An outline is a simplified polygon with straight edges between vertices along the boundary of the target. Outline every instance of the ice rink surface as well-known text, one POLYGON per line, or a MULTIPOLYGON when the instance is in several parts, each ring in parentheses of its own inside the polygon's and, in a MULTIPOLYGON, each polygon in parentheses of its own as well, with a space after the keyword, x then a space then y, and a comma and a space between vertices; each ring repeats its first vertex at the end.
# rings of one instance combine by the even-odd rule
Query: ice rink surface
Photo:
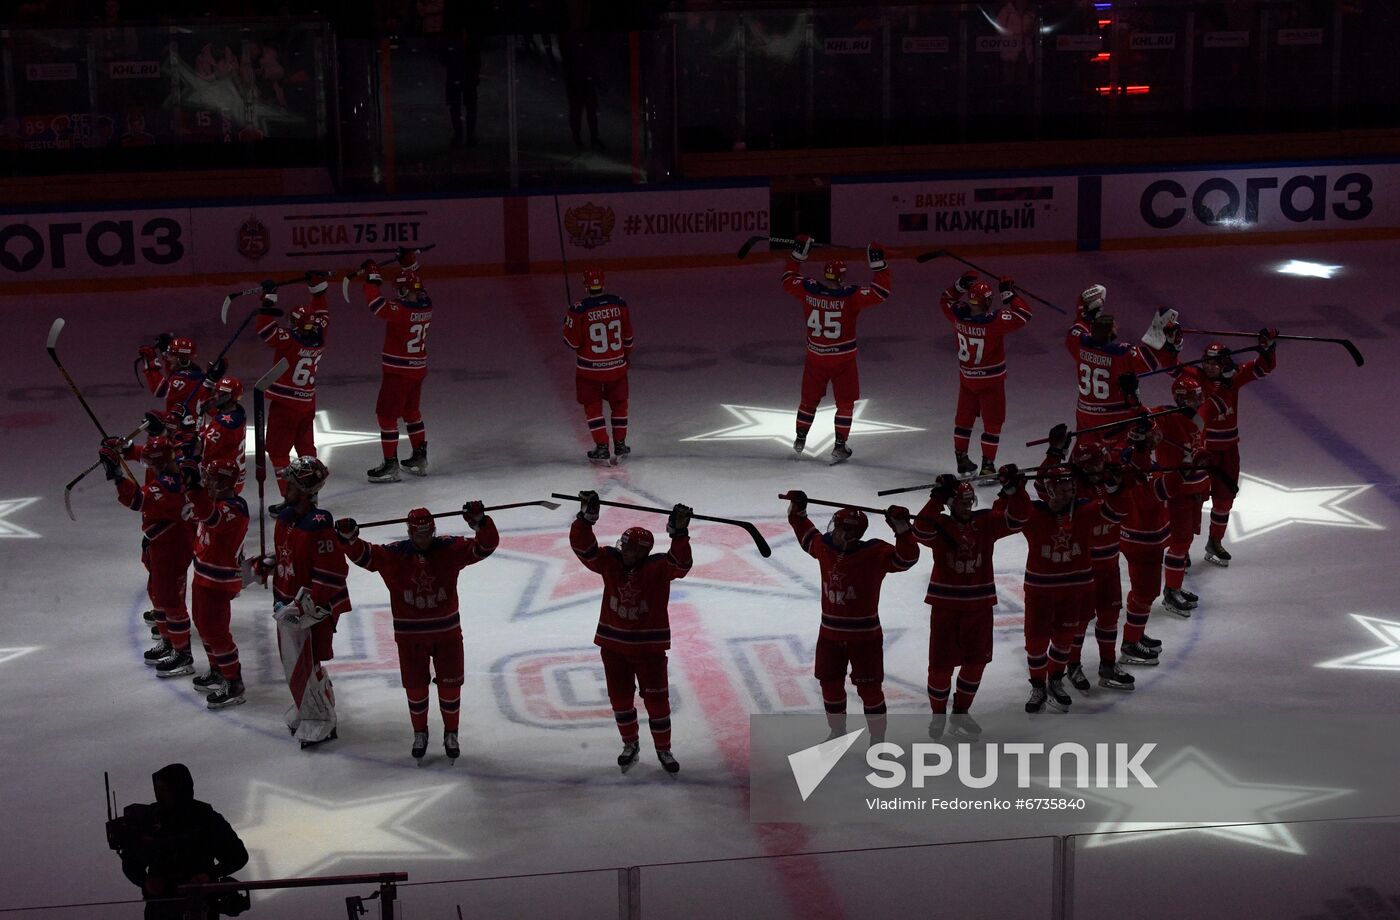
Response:
MULTIPOLYGON (((224 342, 217 288, 6 298, 1 417, 11 459, 0 492, 0 679, 4 841, 0 845, 0 908, 133 897, 103 839, 102 770, 110 771, 121 802, 150 800, 150 773, 172 760, 190 765, 198 797, 216 805, 241 832, 254 858, 242 878, 407 869, 414 882, 1055 833, 1029 818, 1018 832, 965 819, 931 820, 924 834, 872 826, 755 825, 748 820, 746 740, 750 713, 822 711, 811 664, 818 623, 817 565, 796 547, 778 491, 878 505, 875 490, 927 481, 950 468, 956 345, 935 301, 961 266, 896 260, 892 299, 861 317, 861 400, 849 464, 829 468, 830 399, 801 459, 789 449, 803 356, 803 318, 779 286, 779 261, 690 270, 610 272, 608 288, 630 301, 637 343, 631 375, 632 461, 616 470, 588 466, 582 412, 574 400, 572 356, 560 338, 564 291, 560 275, 438 281, 424 264, 435 307, 424 405, 433 474, 375 486, 363 474, 380 459, 374 415, 381 330, 356 289, 348 306, 332 287, 332 331, 318 379, 321 455, 333 472, 320 505, 360 520, 400 516, 416 505, 447 511, 474 497, 494 504, 596 488, 604 498, 664 506, 682 500, 703 513, 757 521, 774 548, 765 560, 738 528, 693 526, 696 568, 672 593, 671 686, 679 780, 663 776, 644 731, 642 764, 623 777, 593 636, 602 584, 567 549, 571 508, 500 513, 501 550, 461 576, 467 668, 462 717, 463 759, 447 766, 435 696, 428 762, 415 768, 383 582, 351 567, 353 612, 342 618, 331 665, 339 707, 339 740, 303 753, 281 725, 288 694, 276 656, 269 592, 254 586, 234 602, 234 629, 249 690, 248 704, 212 714, 186 678, 159 682, 139 658, 149 642, 137 515, 120 506, 98 471, 73 496, 76 524, 62 510, 62 484, 95 459, 98 436, 42 350, 53 317, 67 318, 59 353, 110 430, 126 432, 154 402, 131 376, 136 347, 164 328, 194 336, 205 360, 224 342)), ((1243 484, 1226 544, 1235 555, 1229 570, 1205 565, 1198 537, 1187 583, 1203 600, 1188 621, 1154 610, 1150 631, 1167 645, 1161 667, 1139 670, 1136 693, 1078 698, 1075 713, 1108 707, 1224 718, 1265 710, 1324 720, 1331 713, 1400 713, 1400 572, 1397 568, 1400 280, 1393 241, 977 258, 1067 309, 1088 282, 1103 282, 1123 337, 1137 340, 1156 305, 1175 305, 1187 325, 1351 337, 1367 357, 1359 370, 1338 346, 1281 342, 1278 372, 1241 394, 1243 484), (1330 280, 1276 273, 1291 258, 1340 267, 1330 280)), ((865 916, 869 880, 946 873, 948 898, 994 867, 1034 862, 1024 841, 938 850, 945 862, 788 860, 732 864, 724 873, 656 875, 658 903, 705 904, 739 915, 762 903, 764 916, 865 916)), ((1365 881, 1367 863, 1347 854, 1370 832, 1392 854, 1397 832, 1370 824, 1289 830, 1193 831, 1121 847, 1123 863, 1087 865, 1080 878, 1105 875, 1075 916, 1114 915, 1124 907, 1102 893, 1154 865, 1150 889, 1184 865, 1230 859, 1232 877, 1330 864, 1365 881)), ((1061 342, 1069 319, 1036 304, 1032 325, 1008 339, 1008 416, 1000 459, 1034 466, 1043 454, 1019 445, 1074 415, 1075 375, 1061 342)), ((883 592, 888 697, 893 712, 926 712, 928 552, 912 572, 888 577, 883 592)), ((1019 710, 1027 692, 1019 613, 1023 539, 998 544, 998 640, 973 712, 1019 710)), ((555 916, 594 916, 588 885, 616 896, 607 874, 556 879, 555 916)), ((480 888, 405 888, 406 917, 445 916, 480 888)), ((250 384, 270 362, 251 330, 230 354, 233 372, 250 384)), ((639 522, 664 532, 663 519, 603 509, 600 542, 639 522)), ((291 892, 263 897, 259 917, 341 897, 291 892)), ((1323 907, 1323 894, 1278 892, 1300 917, 1323 907)), ((1150 403, 1170 401, 1162 377, 1143 385, 1150 403)), ((1221 879, 1217 907, 1230 912, 1234 881, 1221 879)), ((386 542, 400 535, 389 527, 364 535, 386 542)), ((1209 339, 1191 337, 1191 359, 1209 339)))

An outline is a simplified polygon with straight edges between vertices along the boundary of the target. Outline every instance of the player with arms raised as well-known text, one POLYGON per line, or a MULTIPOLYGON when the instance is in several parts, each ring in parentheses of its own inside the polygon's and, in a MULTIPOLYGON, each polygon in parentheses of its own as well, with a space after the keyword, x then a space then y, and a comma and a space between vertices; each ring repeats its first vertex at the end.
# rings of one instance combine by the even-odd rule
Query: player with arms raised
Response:
POLYGON ((626 441, 628 432, 628 367, 634 341, 628 305, 620 296, 604 293, 604 273, 595 267, 582 272, 587 295, 578 303, 570 304, 564 320, 563 335, 565 342, 576 355, 576 396, 583 409, 594 448, 585 455, 595 464, 619 463, 632 453, 626 441), (608 422, 603 413, 603 402, 608 403, 611 420, 613 452, 609 453, 608 422))
POLYGON ((782 276, 783 289, 802 305, 808 330, 806 354, 793 448, 799 454, 804 452, 808 433, 814 421, 817 408, 830 385, 836 402, 835 441, 831 456, 832 464, 848 460, 853 453, 847 444, 853 422, 854 406, 860 394, 857 360, 857 319, 863 311, 886 300, 890 296, 891 280, 883 248, 872 242, 867 249, 868 266, 876 273, 870 285, 862 286, 845 284, 846 264, 841 259, 830 259, 825 263, 821 280, 801 275, 801 267, 810 254, 813 243, 811 236, 804 234, 798 236, 782 276))
POLYGON ((240 560, 242 544, 249 526, 249 513, 246 501, 236 492, 242 467, 230 459, 205 460, 202 469, 202 485, 189 491, 194 520, 198 523, 194 545, 194 576, 192 592, 192 609, 194 624, 202 640, 208 663, 207 673, 193 680, 194 686, 207 695, 207 708, 214 710, 244 703, 244 687, 238 650, 230 629, 232 599, 238 596, 243 586, 240 560))
POLYGON ((398 459, 399 419, 403 419, 412 450, 410 457, 402 463, 402 468, 423 477, 428 471, 426 432, 420 408, 421 394, 428 363, 427 338, 433 315, 432 302, 419 276, 419 252, 399 248, 398 259, 401 267, 395 278, 396 300, 387 299, 381 294, 382 270, 372 259, 361 264, 366 273, 363 291, 371 313, 385 323, 382 351, 382 378, 376 404, 383 460, 380 466, 366 472, 370 482, 400 481, 400 463, 398 459))
POLYGON ((140 346, 138 360, 141 372, 151 393, 165 401, 165 410, 185 414, 189 412, 194 398, 205 378, 196 365, 197 357, 195 344, 189 337, 177 337, 168 332, 158 335, 155 346, 140 346))
MULTIPOLYGON (((288 326, 279 325, 275 319, 284 313, 277 305, 278 295, 275 282, 264 281, 262 303, 256 323, 258 336, 274 351, 274 361, 285 357, 288 369, 266 390, 270 402, 267 415, 266 448, 282 495, 287 495, 286 475, 294 447, 299 457, 315 458, 314 421, 316 410, 315 376, 324 350, 329 318, 325 292, 328 282, 324 272, 307 272, 307 281, 311 302, 292 308, 288 326)), ((283 508, 279 502, 268 509, 274 515, 283 508)))
POLYGON ((1014 280, 1002 277, 996 292, 974 272, 968 271, 940 295, 939 307, 957 335, 960 382, 953 439, 958 475, 967 475, 979 469, 968 456, 973 423, 980 416, 983 420, 981 475, 995 474, 1000 432, 1006 417, 1005 381, 1006 373, 1003 337, 1022 328, 1032 317, 1031 307, 1015 291, 1014 280))
MULTIPOLYGON (((1130 418, 1137 413, 1136 375, 1175 364, 1183 336, 1175 310, 1164 308, 1156 313, 1140 347, 1117 340, 1117 325, 1114 317, 1105 312, 1106 290, 1101 284, 1093 284, 1078 297, 1076 320, 1066 335, 1066 348, 1075 364, 1078 392, 1075 428, 1082 429, 1130 418)), ((1105 435, 1096 433, 1080 437, 1102 441, 1105 435)))

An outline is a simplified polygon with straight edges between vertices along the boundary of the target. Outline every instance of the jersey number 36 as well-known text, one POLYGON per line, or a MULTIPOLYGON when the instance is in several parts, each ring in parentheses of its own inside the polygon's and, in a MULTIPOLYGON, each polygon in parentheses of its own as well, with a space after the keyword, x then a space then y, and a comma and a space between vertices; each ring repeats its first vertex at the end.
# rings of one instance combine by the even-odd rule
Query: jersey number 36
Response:
POLYGON ((1096 399, 1106 399, 1110 396, 1109 383, 1109 368, 1094 367, 1081 363, 1079 367, 1079 393, 1084 396, 1091 396, 1096 399))

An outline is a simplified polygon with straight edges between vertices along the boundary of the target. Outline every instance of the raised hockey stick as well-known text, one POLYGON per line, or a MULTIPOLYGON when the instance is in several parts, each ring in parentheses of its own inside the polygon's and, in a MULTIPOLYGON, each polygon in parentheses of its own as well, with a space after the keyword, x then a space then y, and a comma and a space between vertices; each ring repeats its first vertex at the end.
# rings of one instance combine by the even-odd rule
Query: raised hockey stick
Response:
MULTIPOLYGON (((350 302, 349 290, 351 281, 360 278, 366 273, 365 269, 361 268, 342 275, 341 288, 343 297, 346 303, 350 302)), ((413 250, 421 253, 434 249, 437 243, 414 247, 413 250)), ((396 255, 394 259, 388 260, 384 264, 396 264, 401 261, 396 255)), ((397 253, 398 249, 390 250, 386 249, 371 252, 390 252, 397 253)))
MULTIPOLYGON (((264 290, 261 285, 241 291, 227 294, 223 300, 221 308, 221 321, 225 326, 228 321, 228 312, 231 305, 234 300, 242 297, 260 293, 264 290)), ((275 283, 277 289, 307 280, 305 274, 296 278, 275 283)))
MULTIPOLYGON (((1274 337, 1279 340, 1318 342, 1339 344, 1346 349, 1357 367, 1364 366, 1364 358, 1351 339, 1324 337, 1280 334, 1274 337)), ((1225 331, 1184 328, 1183 333, 1227 337, 1239 337, 1258 338, 1258 333, 1253 333, 1238 331, 1225 331)))
MULTIPOLYGON (((89 417, 102 435, 103 440, 107 440, 109 436, 101 422, 97 418, 74 380, 64 366, 57 353, 57 341, 65 325, 65 320, 61 318, 56 318, 51 326, 47 339, 46 350, 76 397, 89 417)), ((120 464, 126 476, 133 481, 137 481, 125 461, 121 459, 120 464)))
MULTIPOLYGON (((1134 375, 1139 379, 1163 373, 1170 373, 1181 368, 1199 365, 1216 358, 1203 358, 1187 361, 1180 361, 1174 364, 1134 375)), ((1260 350, 1258 345, 1229 351, 1226 353, 1231 356, 1244 353, 1256 352, 1260 350)), ((1253 336, 1257 338, 1257 333, 1253 336)))
MULTIPOLYGON (((544 500, 511 503, 484 507, 484 512, 490 512, 515 508, 536 506, 546 508, 552 511, 561 507, 559 503, 544 500)), ((358 524, 359 529, 396 524, 406 523, 409 518, 403 517, 358 524)), ((462 516, 462 510, 434 513, 429 516, 434 519, 457 516, 462 516)))
MULTIPOLYGON (((990 276, 999 277, 998 274, 969 261, 948 250, 936 250, 919 254, 916 258, 917 263, 924 263, 942 256, 947 256, 977 271, 990 276)), ((1020 285, 1016 285, 1016 290, 1020 293, 1055 310, 1063 315, 1068 315, 1067 311, 1058 305, 1043 298, 1031 292, 1020 285)))
MULTIPOLYGON (((1075 437, 1085 434, 1125 427, 1146 419, 1150 419, 1173 414, 1178 414, 1189 410, 1185 407, 1172 407, 1158 411, 1149 413, 1140 413, 1129 418, 1068 432, 1068 437, 1075 437)), ((1051 439, 1048 437, 1027 441, 1025 446, 1030 447, 1049 443, 1051 439)))
POLYGON ((554 206, 556 217, 556 224, 566 296, 566 302, 570 307, 574 303, 572 299, 569 277, 568 264, 563 234, 563 229, 558 196, 554 195, 554 206))
MULTIPOLYGON (((761 556, 766 558, 771 556, 771 548, 753 523, 746 521, 716 517, 692 513, 692 519, 706 521, 740 527, 746 531, 753 540, 761 556)), ((607 506, 658 514, 671 515, 672 509, 667 508, 658 508, 604 500, 600 499, 599 504, 607 506)), ((580 496, 576 494, 551 493, 552 498, 575 502, 579 501, 580 496)))
MULTIPOLYGON (((742 260, 746 257, 756 244, 766 241, 767 243, 795 246, 797 242, 796 239, 765 236, 751 236, 738 250, 737 257, 742 260)), ((821 242, 813 240, 811 244, 813 248, 828 248, 863 251, 868 247, 862 246, 849 246, 844 244, 832 242, 821 242)))
MULTIPOLYGON (((65 509, 70 519, 76 522, 76 517, 71 504, 71 492, 77 484, 101 465, 102 461, 99 459, 66 484, 64 490, 64 501, 65 509)), ((126 443, 131 441, 142 432, 147 430, 147 422, 143 420, 141 424, 123 439, 126 443)))
MULTIPOLYGON (((211 363, 216 363, 225 357, 259 311, 259 308, 254 308, 244 319, 216 356, 211 363)), ((190 401, 203 389, 203 384, 198 387, 193 387, 182 403, 182 407, 185 413, 189 412, 190 401)))
POLYGON ((285 358, 280 358, 254 385, 253 403, 254 413, 255 471, 258 497, 259 545, 259 559, 267 556, 266 537, 265 481, 266 476, 265 425, 265 390, 287 370, 289 365, 285 358))

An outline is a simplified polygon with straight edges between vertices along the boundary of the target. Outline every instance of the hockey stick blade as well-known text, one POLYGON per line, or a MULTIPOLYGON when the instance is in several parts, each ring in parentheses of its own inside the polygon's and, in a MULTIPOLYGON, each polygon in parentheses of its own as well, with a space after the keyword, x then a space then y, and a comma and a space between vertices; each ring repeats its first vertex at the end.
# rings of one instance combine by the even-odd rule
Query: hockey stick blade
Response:
POLYGON ((752 236, 746 242, 742 244, 737 253, 737 258, 741 260, 745 258, 756 244, 769 238, 762 236, 752 236))
POLYGON ((286 358, 280 358, 277 362, 263 375, 255 382, 254 389, 258 391, 265 391, 288 369, 289 365, 286 358))
MULTIPOLYGON (((740 527, 748 533, 762 557, 767 558, 771 556, 772 552, 770 547, 755 525, 747 521, 723 518, 692 513, 691 520, 700 520, 740 527)), ((672 510, 604 500, 599 499, 600 505, 658 514, 670 515, 672 510)), ((551 493, 551 497, 568 502, 577 502, 580 497, 576 494, 551 493)))
MULTIPOLYGON (((485 507, 483 511, 487 513, 503 510, 526 507, 543 507, 552 511, 561 507, 560 503, 543 500, 536 500, 503 504, 485 507)), ((404 523, 408 521, 406 517, 357 524, 360 529, 404 523)), ((462 515, 462 510, 433 513, 429 517, 437 519, 462 515)))
POLYGON ((916 258, 916 262, 921 263, 925 263, 946 255, 945 250, 935 250, 919 254, 916 258))
POLYGON ((343 298, 346 303, 350 303, 350 296, 349 296, 351 276, 347 274, 342 276, 341 285, 341 289, 343 298))
POLYGON ((61 317, 55 319, 48 334, 46 347, 49 352, 51 357, 57 362, 56 346, 59 337, 65 325, 65 320, 61 317))
POLYGON ((229 294, 223 300, 221 308, 221 324, 227 325, 228 319, 228 312, 233 300, 233 295, 229 294))

